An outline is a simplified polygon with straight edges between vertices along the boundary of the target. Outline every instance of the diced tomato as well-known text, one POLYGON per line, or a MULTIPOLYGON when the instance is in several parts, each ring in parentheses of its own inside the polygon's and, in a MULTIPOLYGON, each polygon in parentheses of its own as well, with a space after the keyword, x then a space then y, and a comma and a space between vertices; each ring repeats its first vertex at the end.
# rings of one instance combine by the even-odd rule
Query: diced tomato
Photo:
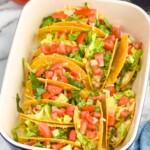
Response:
POLYGON ((108 86, 104 88, 110 92, 110 96, 114 96, 112 95, 115 94, 117 92, 114 86, 108 86))
POLYGON ((129 98, 128 97, 124 95, 124 97, 123 95, 118 104, 118 106, 125 105, 129 102, 129 98))
POLYGON ((54 74, 57 76, 62 76, 63 74, 63 69, 61 68, 57 68, 54 70, 54 74))
POLYGON ((104 40, 104 48, 107 50, 111 50, 109 51, 113 50, 114 46, 115 37, 116 36, 112 35, 110 36, 105 39, 104 40))
POLYGON ((108 125, 109 127, 113 127, 114 126, 116 121, 115 120, 115 110, 108 110, 108 125))
POLYGON ((59 19, 64 19, 68 17, 67 15, 62 12, 57 12, 51 15, 53 16, 51 17, 59 19))
POLYGON ((51 96, 60 95, 58 94, 62 93, 63 88, 62 90, 62 88, 58 86, 52 85, 49 84, 49 86, 48 84, 46 88, 47 90, 51 95, 51 96))
POLYGON ((131 50, 133 46, 134 45, 130 44, 128 46, 128 54, 132 54, 131 50))
POLYGON ((57 53, 57 52, 59 45, 54 43, 55 44, 52 44, 49 50, 50 54, 52 54, 57 53))
POLYGON ((51 118, 54 120, 58 119, 57 118, 57 112, 52 112, 51 114, 51 118))
POLYGON ((50 127, 45 123, 40 123, 38 126, 38 130, 41 136, 45 138, 52 138, 52 133, 50 127))
POLYGON ((71 130, 69 134, 69 140, 72 141, 76 141, 77 137, 76 132, 75 130, 71 130))
POLYGON ((92 66, 96 67, 94 66, 98 67, 98 61, 94 59, 95 60, 91 60, 90 63, 91 67, 94 67, 92 66))
POLYGON ((89 123, 88 122, 87 127, 88 129, 92 130, 96 130, 96 125, 89 123))
POLYGON ((76 10, 74 14, 77 15, 83 15, 87 17, 90 15, 91 11, 91 9, 87 8, 83 8, 79 10, 76 10))
POLYGON ((50 51, 50 47, 49 44, 40 44, 40 48, 43 54, 44 52, 45 55, 49 55, 50 53, 49 49, 50 51))
POLYGON ((88 124, 86 120, 85 119, 81 119, 81 125, 80 130, 81 134, 85 134, 85 133, 87 129, 87 124, 88 124))
POLYGON ((88 99, 90 99, 94 101, 98 101, 96 100, 102 101, 103 99, 103 97, 101 96, 92 96, 94 97, 89 96, 88 99))
POLYGON ((29 0, 12 0, 15 2, 22 5, 26 4, 29 0))
POLYGON ((112 34, 115 35, 116 38, 120 38, 121 36, 121 28, 119 24, 115 24, 113 25, 112 26, 112 34))
POLYGON ((72 92, 68 91, 67 94, 67 96, 70 100, 72 97, 72 92))
POLYGON ((61 74, 61 78, 57 81, 61 82, 68 83, 68 81, 67 77, 63 74, 62 76, 61 74))
POLYGON ((104 66, 104 54, 101 52, 96 54, 95 53, 94 57, 97 62, 98 62, 99 66, 104 66))
POLYGON ((103 72, 102 71, 99 67, 93 67, 92 69, 94 74, 97 75, 102 75, 103 72))
POLYGON ((133 47, 136 49, 141 49, 142 47, 142 42, 137 42, 133 44, 133 47))
POLYGON ((50 141, 46 140, 44 141, 44 145, 48 146, 49 145, 50 147, 50 141))
POLYGON ((60 108, 60 109, 55 106, 52 106, 52 113, 55 112, 56 112, 58 117, 61 117, 65 115, 65 110, 66 112, 65 108, 60 108))
POLYGON ((24 143, 27 145, 31 146, 35 144, 36 142, 37 144, 37 140, 31 140, 31 141, 24 143))
POLYGON ((61 38, 59 37, 64 36, 64 37, 67 41, 68 37, 66 32, 60 32, 57 34, 57 38, 61 38))
POLYGON ((46 69, 45 67, 41 67, 36 73, 36 77, 38 77, 42 75, 42 73, 43 75, 46 69))
POLYGON ((87 105, 89 106, 83 106, 80 108, 84 111, 94 112, 95 108, 95 106, 91 105, 87 105))
POLYGON ((92 116, 97 118, 101 118, 101 113, 99 112, 93 112, 92 116))
POLYGON ((78 46, 73 46, 72 49, 72 53, 73 53, 79 50, 78 46))
POLYGON ((92 117, 90 114, 86 114, 86 120, 90 123, 94 125, 98 122, 98 119, 96 117, 92 117))
POLYGON ((81 111, 80 113, 80 117, 81 119, 85 119, 86 118, 86 114, 90 112, 88 111, 81 111))
POLYGON ((97 137, 98 133, 97 131, 87 131, 86 136, 88 138, 92 139, 97 137))
POLYGON ((63 67, 63 63, 61 62, 60 62, 53 64, 50 68, 50 70, 54 71, 54 70, 58 68, 62 68, 63 67))
POLYGON ((79 74, 78 71, 74 70, 72 70, 71 73, 72 76, 76 78, 78 78, 79 74))
POLYGON ((52 79, 54 72, 52 71, 48 71, 44 73, 46 74, 45 75, 46 79, 52 79))
POLYGON ((78 37, 76 41, 78 45, 79 44, 83 44, 84 41, 86 37, 87 33, 85 32, 81 32, 78 37))
POLYGON ((129 111, 126 109, 124 109, 120 114, 121 119, 122 118, 125 118, 129 116, 129 111))
POLYGON ((68 105, 66 109, 66 112, 74 112, 75 106, 69 105, 68 105))
POLYGON ((63 144, 64 143, 59 143, 55 144, 51 144, 51 148, 54 150, 60 150, 62 148, 63 144))
POLYGON ((65 44, 64 46, 64 44, 60 44, 57 49, 57 53, 60 54, 66 54, 65 44))
POLYGON ((42 96, 43 99, 47 99, 51 98, 51 94, 47 91, 43 93, 42 96))
POLYGON ((88 19, 88 23, 94 23, 96 18, 96 9, 91 9, 91 11, 88 19))
POLYGON ((65 49, 67 53, 71 53, 72 51, 72 46, 66 45, 65 44, 65 49))

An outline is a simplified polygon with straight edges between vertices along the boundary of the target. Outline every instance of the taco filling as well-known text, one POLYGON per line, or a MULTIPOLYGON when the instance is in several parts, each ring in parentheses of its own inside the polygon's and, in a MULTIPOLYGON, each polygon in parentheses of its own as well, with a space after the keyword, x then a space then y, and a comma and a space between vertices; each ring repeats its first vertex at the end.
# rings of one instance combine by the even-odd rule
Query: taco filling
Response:
POLYGON ((132 90, 128 90, 126 91, 117 93, 107 99, 106 106, 107 104, 107 126, 108 130, 106 132, 107 135, 106 136, 107 139, 106 139, 109 146, 115 147, 124 139, 128 132, 133 118, 135 106, 135 96, 132 90))

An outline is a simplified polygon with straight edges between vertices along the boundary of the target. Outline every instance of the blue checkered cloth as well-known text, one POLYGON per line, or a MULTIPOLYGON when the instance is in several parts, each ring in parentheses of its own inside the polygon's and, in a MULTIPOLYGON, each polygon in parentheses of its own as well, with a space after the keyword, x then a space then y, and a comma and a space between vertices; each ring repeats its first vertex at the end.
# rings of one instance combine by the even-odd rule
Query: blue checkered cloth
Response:
POLYGON ((136 138, 134 142, 130 148, 127 150, 150 150, 150 121, 143 123, 140 127, 137 134, 136 138))

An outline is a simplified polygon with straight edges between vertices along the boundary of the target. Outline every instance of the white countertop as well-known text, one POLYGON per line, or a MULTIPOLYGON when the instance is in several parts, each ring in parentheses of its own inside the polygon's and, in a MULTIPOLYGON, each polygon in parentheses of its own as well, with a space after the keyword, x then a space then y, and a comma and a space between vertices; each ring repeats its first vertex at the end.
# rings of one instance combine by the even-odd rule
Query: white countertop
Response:
MULTIPOLYGON (((1 86, 3 79, 5 69, 10 49, 14 34, 17 24, 23 6, 18 5, 9 0, 0 0, 0 92, 1 90, 1 86)), ((147 90, 145 98, 145 102, 142 115, 141 122, 141 123, 145 121, 150 120, 150 85, 150 81, 148 81, 147 90)), ((3 140, 1 136, 0 137, 0 150, 12 150, 12 147, 8 147, 10 146, 3 140)))

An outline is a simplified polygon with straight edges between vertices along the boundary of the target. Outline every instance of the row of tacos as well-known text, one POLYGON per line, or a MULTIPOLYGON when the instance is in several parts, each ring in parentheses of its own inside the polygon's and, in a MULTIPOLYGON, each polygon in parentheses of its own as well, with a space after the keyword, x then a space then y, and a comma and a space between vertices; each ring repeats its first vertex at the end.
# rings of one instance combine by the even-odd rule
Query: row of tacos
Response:
POLYGON ((34 53, 30 64, 23 58, 24 74, 25 78, 24 87, 24 96, 25 101, 21 108, 19 105, 19 98, 17 95, 17 107, 20 114, 20 124, 12 129, 14 139, 19 142, 27 145, 45 148, 49 148, 55 150, 100 150, 103 144, 106 149, 112 149, 120 144, 126 136, 128 132, 132 122, 136 102, 134 93, 131 88, 132 83, 136 77, 137 73, 140 69, 142 51, 141 49, 142 45, 141 42, 136 42, 127 34, 121 35, 120 25, 112 25, 100 14, 94 9, 85 4, 85 6, 69 7, 55 12, 50 16, 44 18, 38 32, 39 47, 34 53))

